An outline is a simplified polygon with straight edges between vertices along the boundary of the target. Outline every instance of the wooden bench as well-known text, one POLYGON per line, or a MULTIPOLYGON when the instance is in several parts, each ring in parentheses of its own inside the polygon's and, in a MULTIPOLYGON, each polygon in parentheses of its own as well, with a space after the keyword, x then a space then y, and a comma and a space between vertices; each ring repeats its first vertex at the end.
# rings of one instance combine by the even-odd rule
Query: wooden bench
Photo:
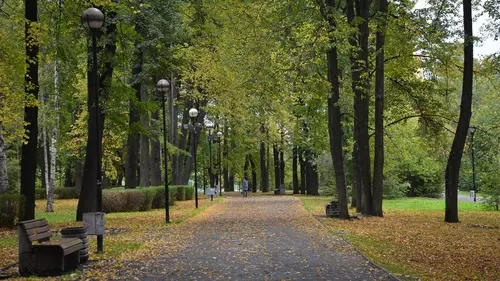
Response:
POLYGON ((31 274, 44 275, 57 275, 62 274, 65 270, 76 268, 80 262, 80 257, 79 250, 85 247, 79 238, 65 238, 58 240, 49 240, 53 235, 46 219, 35 219, 33 220, 23 221, 18 223, 19 242, 19 272, 22 276, 31 274))

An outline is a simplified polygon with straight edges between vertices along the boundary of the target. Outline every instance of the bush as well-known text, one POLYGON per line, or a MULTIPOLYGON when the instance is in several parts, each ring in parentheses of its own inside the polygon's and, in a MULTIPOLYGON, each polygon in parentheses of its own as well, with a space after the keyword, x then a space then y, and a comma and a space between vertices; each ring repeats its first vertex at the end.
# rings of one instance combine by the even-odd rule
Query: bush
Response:
POLYGON ((185 192, 185 200, 193 200, 194 198, 194 186, 183 186, 183 187, 185 191, 184 194, 185 192))
POLYGON ((186 200, 185 195, 185 191, 184 186, 172 186, 170 187, 169 188, 169 192, 171 192, 173 194, 176 201, 184 201, 186 200))
POLYGON ((46 190, 42 188, 35 188, 35 199, 38 200, 42 199, 46 199, 46 190))
POLYGON ((75 187, 65 187, 61 188, 55 188, 54 193, 57 199, 73 199, 78 198, 78 195, 75 187))
MULTIPOLYGON (((154 190, 154 197, 152 203, 152 208, 154 209, 158 209, 165 208, 165 189, 162 185, 158 187, 151 187, 150 189, 154 190)), ((171 187, 169 187, 169 206, 173 206, 175 202, 175 198, 171 187)))
POLYGON ((22 195, 18 194, 2 194, 0 197, 0 227, 7 227, 14 226, 19 218, 20 214, 20 210, 23 210, 22 206, 24 202, 22 195))
POLYGON ((406 193, 408 186, 408 182, 406 182, 400 183, 396 178, 392 177, 389 177, 384 180, 383 189, 383 199, 393 199, 406 197, 406 193))
MULTIPOLYGON (((103 193, 103 209, 105 213, 122 212, 127 212, 148 211, 152 209, 161 208, 165 208, 165 203, 164 196, 165 198, 164 187, 149 187, 147 188, 142 188, 126 190, 121 189, 117 190, 110 189, 103 193)), ((174 197, 170 193, 170 206, 174 205, 174 197)))

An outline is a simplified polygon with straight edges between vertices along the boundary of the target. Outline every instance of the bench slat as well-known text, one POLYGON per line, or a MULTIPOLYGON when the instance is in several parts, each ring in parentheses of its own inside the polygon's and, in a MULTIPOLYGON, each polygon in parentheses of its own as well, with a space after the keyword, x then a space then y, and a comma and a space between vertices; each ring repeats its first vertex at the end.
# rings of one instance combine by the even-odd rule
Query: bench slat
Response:
POLYGON ((44 232, 50 231, 50 227, 48 225, 40 227, 34 228, 33 228, 26 230, 26 233, 30 236, 35 234, 40 234, 44 232))
POLYGON ((42 219, 38 220, 35 220, 30 222, 26 222, 18 223, 23 226, 25 230, 26 230, 38 227, 42 227, 48 225, 48 223, 46 219, 42 219))
POLYGON ((82 244, 80 240, 80 243, 68 248, 64 249, 64 255, 67 255, 76 251, 78 251, 84 248, 83 243, 82 244))
POLYGON ((56 244, 59 244, 63 249, 71 247, 79 244, 83 242, 78 238, 64 238, 56 241, 52 241, 56 244))
POLYGON ((47 231, 47 232, 40 233, 35 235, 31 235, 30 234, 29 239, 31 242, 40 240, 52 237, 53 233, 51 231, 47 231))

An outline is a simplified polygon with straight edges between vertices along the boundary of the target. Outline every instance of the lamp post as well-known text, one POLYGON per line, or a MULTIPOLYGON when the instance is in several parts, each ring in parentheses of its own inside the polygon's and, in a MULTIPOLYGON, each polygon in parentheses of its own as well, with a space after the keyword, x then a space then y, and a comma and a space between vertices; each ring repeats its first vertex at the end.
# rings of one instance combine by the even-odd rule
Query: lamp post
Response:
POLYGON ((196 137, 195 139, 196 129, 195 119, 198 115, 198 110, 195 108, 191 108, 189 111, 189 115, 191 118, 193 132, 192 137, 193 161, 194 160, 195 180, 195 205, 197 209, 198 207, 198 194, 197 177, 197 173, 196 148, 195 143, 196 137))
POLYGON ((165 172, 164 176, 165 182, 165 212, 166 223, 170 223, 169 208, 169 199, 168 176, 168 151, 167 144, 166 121, 165 98, 165 94, 169 89, 170 85, 168 81, 164 79, 162 79, 157 82, 156 87, 162 94, 162 101, 163 123, 163 133, 164 155, 164 168, 165 172))
POLYGON ((221 154, 221 146, 222 136, 222 132, 218 131, 220 132, 217 132, 217 136, 219 143, 218 159, 219 165, 219 196, 222 196, 222 171, 221 154))
POLYGON ((471 148, 472 166, 472 182, 474 194, 474 202, 476 202, 476 193, 477 193, 475 181, 475 168, 474 149, 474 135, 476 128, 477 127, 472 126, 468 128, 471 134, 471 148))
POLYGON ((208 133, 209 151, 209 170, 210 184, 210 188, 214 188, 214 178, 212 168, 212 140, 213 136, 211 135, 211 131, 214 127, 214 123, 210 121, 209 121, 205 123, 205 127, 208 129, 208 133))
MULTIPOLYGON (((101 112, 99 104, 99 86, 97 52, 97 31, 101 29, 104 23, 104 15, 98 8, 89 8, 81 15, 81 21, 83 26, 92 33, 92 69, 91 76, 88 77, 92 90, 94 99, 94 105, 93 103, 94 111, 95 132, 96 150, 96 170, 96 207, 98 212, 102 212, 102 194, 101 149, 100 124, 100 114, 101 112)), ((103 253, 103 235, 97 235, 97 253, 103 253)), ((90 113, 89 124, 89 130, 92 116, 90 113)))

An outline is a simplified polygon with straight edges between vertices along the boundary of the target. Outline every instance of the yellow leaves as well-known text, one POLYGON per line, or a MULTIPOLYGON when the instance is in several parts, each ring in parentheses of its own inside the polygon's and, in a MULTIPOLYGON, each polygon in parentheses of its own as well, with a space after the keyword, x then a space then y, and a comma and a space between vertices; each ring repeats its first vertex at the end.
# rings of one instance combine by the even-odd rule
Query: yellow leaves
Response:
MULTIPOLYGON (((451 224, 443 222, 443 211, 401 210, 385 211, 384 218, 366 217, 360 220, 347 221, 332 219, 324 219, 320 221, 334 231, 344 231, 348 233, 345 237, 359 249, 383 266, 389 267, 393 271, 400 271, 427 280, 498 280, 500 273, 500 213, 496 212, 476 211, 460 212, 461 223, 451 224)), ((329 200, 319 198, 315 199, 303 198, 308 205, 308 209, 317 216, 324 217, 324 207, 329 200)))

